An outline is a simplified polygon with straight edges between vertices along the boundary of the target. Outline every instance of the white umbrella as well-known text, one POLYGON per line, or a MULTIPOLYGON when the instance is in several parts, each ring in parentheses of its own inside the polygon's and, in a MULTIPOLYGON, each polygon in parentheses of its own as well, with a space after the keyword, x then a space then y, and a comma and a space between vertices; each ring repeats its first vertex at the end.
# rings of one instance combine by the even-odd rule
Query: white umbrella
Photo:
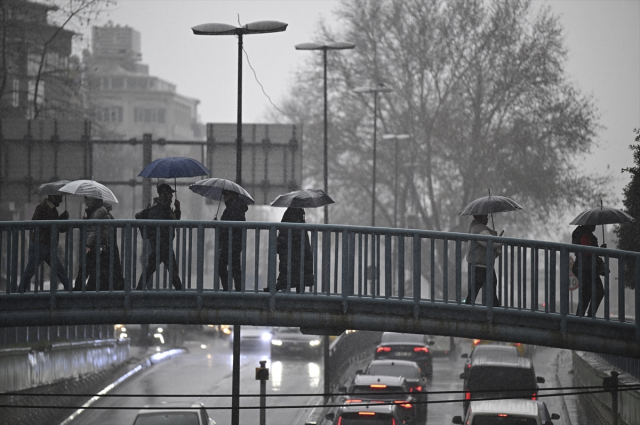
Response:
POLYGON ((315 208, 334 203, 336 202, 322 190, 307 189, 305 190, 299 190, 280 195, 279 195, 269 204, 274 207, 309 208, 315 208))
MULTIPOLYGON (((221 201, 223 197, 221 191, 226 190, 238 193, 240 198, 242 198, 246 203, 248 205, 254 204, 255 202, 248 192, 238 184, 228 180, 220 178, 211 178, 207 179, 201 180, 189 186, 189 189, 202 196, 215 200, 221 201)), ((218 208, 219 210, 220 203, 219 202, 218 208)), ((216 213, 216 220, 217 218, 217 211, 216 213)))
POLYGON ((111 190, 105 186, 92 180, 77 180, 69 183, 60 188, 59 191, 75 195, 84 196, 100 199, 115 203, 119 202, 111 190))

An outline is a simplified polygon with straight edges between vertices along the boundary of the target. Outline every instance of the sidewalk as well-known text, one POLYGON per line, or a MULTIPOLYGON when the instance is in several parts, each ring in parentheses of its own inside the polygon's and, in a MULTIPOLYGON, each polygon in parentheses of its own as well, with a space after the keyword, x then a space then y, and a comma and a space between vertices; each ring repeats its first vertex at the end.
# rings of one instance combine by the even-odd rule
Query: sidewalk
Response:
MULTIPOLYGON (((571 350, 561 349, 558 354, 553 365, 556 369, 554 387, 571 387, 575 386, 573 378, 574 374, 572 356, 571 350)), ((579 404, 577 395, 565 395, 563 398, 563 403, 560 421, 561 425, 579 425, 579 404)))

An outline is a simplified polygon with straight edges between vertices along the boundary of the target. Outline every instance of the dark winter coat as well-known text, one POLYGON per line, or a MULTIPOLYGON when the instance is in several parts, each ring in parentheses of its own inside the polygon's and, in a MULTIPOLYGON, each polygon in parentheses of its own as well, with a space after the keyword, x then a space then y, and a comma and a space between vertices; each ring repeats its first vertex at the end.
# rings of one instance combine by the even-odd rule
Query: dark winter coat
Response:
MULTIPOLYGON (((157 201, 149 210, 148 220, 180 220, 181 216, 181 209, 172 210, 170 205, 165 205, 157 201)), ((160 232, 160 240, 161 246, 168 246, 170 243, 170 233, 168 227, 161 227, 160 232)), ((147 233, 149 239, 155 248, 156 240, 156 230, 154 226, 148 226, 147 233)), ((173 234, 175 238, 175 228, 173 234)))
MULTIPOLYGON (((572 233, 572 244, 582 245, 587 246, 598 247, 598 239, 589 228, 588 226, 581 226, 576 227, 572 233)), ((582 252, 582 267, 584 276, 588 276, 590 281, 592 266, 592 253, 582 252)), ((604 275, 604 262, 601 257, 597 257, 596 270, 596 275, 604 275)), ((574 263, 572 271, 578 277, 578 263, 577 259, 574 263)))
MULTIPOLYGON (((296 288, 300 286, 301 258, 302 251, 301 247, 302 237, 302 232, 297 229, 283 229, 278 232, 277 241, 277 252, 279 259, 279 274, 277 280, 277 288, 283 288, 287 286, 288 261, 289 259, 288 242, 289 230, 291 233, 291 288, 296 288)), ((304 235, 304 286, 313 286, 314 282, 313 266, 314 261, 308 234, 305 230, 304 235)), ((287 223, 305 223, 304 214, 304 210, 300 208, 288 208, 280 222, 287 223)))
MULTIPOLYGON (((107 219, 114 219, 110 212, 112 208, 111 204, 100 199, 94 199, 87 207, 85 210, 85 219, 94 220, 107 219)), ((90 248, 94 248, 97 242, 97 236, 98 226, 89 226, 87 230, 87 236, 86 247, 90 248)), ((105 226, 101 226, 100 237, 100 245, 105 246, 109 245, 109 227, 105 226)))
MULTIPOLYGON (((32 220, 63 220, 68 218, 68 214, 63 213, 59 215, 55 206, 49 199, 45 199, 37 206, 32 217, 32 220)), ((39 239, 40 245, 49 247, 51 234, 50 227, 46 226, 47 227, 41 227, 39 231, 39 239)), ((66 226, 59 226, 58 229, 62 234, 68 230, 66 226)), ((31 242, 35 241, 35 228, 31 235, 31 242)))
MULTIPOLYGON (((246 221, 245 213, 248 209, 248 206, 242 198, 236 196, 225 202, 226 207, 221 217, 220 221, 246 221)), ((222 227, 220 230, 219 242, 220 249, 225 251, 228 250, 229 238, 229 227, 222 227)), ((242 241, 242 229, 234 228, 232 234, 233 234, 232 249, 234 251, 241 251, 242 241)))

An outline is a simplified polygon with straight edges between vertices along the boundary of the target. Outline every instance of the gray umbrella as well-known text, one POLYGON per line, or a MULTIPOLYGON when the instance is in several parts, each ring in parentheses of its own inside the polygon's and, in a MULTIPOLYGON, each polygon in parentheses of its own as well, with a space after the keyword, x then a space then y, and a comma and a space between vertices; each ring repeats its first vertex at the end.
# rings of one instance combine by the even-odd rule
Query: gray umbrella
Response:
POLYGON ((491 214, 492 225, 495 230, 495 225, 493 221, 493 213, 514 211, 524 209, 518 203, 509 198, 500 196, 491 195, 489 189, 489 195, 485 197, 479 198, 473 201, 464 208, 460 215, 484 215, 491 214))
POLYGON ((67 193, 62 192, 61 193, 59 189, 72 181, 66 180, 62 180, 58 181, 46 183, 40 185, 37 190, 37 194, 42 196, 55 195, 59 195, 64 196, 65 202, 65 211, 67 208, 66 201, 66 197, 67 193))
POLYGON ((586 210, 577 215, 570 224, 573 225, 602 225, 603 243, 605 243, 604 237, 604 224, 619 224, 636 220, 634 218, 625 212, 617 209, 603 206, 601 201, 601 206, 586 210))
POLYGON ((274 207, 309 208, 316 208, 331 204, 336 202, 322 190, 307 189, 305 190, 299 190, 280 195, 273 200, 270 205, 274 207))

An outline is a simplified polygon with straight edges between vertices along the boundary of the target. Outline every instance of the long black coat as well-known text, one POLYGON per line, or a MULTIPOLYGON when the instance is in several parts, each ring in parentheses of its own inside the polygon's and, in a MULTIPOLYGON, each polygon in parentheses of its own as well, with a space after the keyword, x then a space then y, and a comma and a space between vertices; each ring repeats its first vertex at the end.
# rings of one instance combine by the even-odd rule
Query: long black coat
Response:
MULTIPOLYGON (((287 284, 288 262, 288 239, 289 229, 283 229, 278 232, 277 243, 277 251, 279 259, 279 274, 277 280, 277 289, 286 288, 287 284)), ((301 261, 301 247, 302 235, 300 230, 291 229, 291 288, 299 288, 300 283, 301 261)), ((304 286, 313 286, 314 282, 313 266, 314 262, 308 232, 304 232, 305 243, 304 254, 304 286)), ((288 208, 283 217, 282 222, 299 223, 304 223, 304 210, 299 208, 288 208)))

